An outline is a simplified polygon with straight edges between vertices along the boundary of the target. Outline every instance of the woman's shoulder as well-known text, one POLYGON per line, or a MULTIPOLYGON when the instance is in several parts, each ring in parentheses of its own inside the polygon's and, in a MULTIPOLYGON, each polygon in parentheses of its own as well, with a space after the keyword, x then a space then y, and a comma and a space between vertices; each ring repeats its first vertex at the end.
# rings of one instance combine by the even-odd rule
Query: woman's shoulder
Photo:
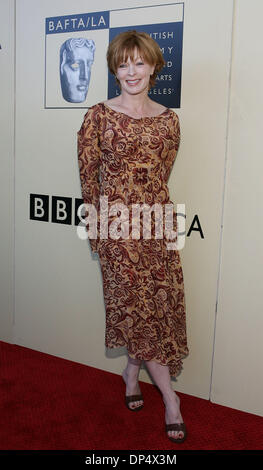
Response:
POLYGON ((89 114, 100 111, 102 109, 101 104, 102 106, 102 102, 99 102, 89 106, 86 111, 85 115, 88 114, 89 114))
MULTIPOLYGON (((168 118, 169 122, 172 118, 172 122, 173 124, 180 121, 177 113, 171 108, 169 106, 166 106, 156 102, 154 102, 152 109, 152 115, 157 117, 159 116, 168 118)), ((153 100, 151 100, 152 102, 153 104, 153 100)))
POLYGON ((99 102, 92 105, 87 108, 84 114, 83 120, 84 122, 88 121, 92 121, 96 123, 99 123, 100 121, 100 117, 103 111, 101 104, 103 103, 99 102))
POLYGON ((180 122, 178 114, 171 108, 170 109, 170 115, 169 113, 170 119, 170 125, 171 131, 173 136, 177 136, 175 137, 180 140, 180 133, 181 135, 180 126, 180 122))
POLYGON ((170 110, 174 119, 179 121, 179 117, 175 110, 171 108, 170 109, 170 110))
POLYGON ((156 114, 157 115, 162 113, 167 110, 167 107, 159 103, 155 103, 152 108, 153 110, 153 114, 156 114))

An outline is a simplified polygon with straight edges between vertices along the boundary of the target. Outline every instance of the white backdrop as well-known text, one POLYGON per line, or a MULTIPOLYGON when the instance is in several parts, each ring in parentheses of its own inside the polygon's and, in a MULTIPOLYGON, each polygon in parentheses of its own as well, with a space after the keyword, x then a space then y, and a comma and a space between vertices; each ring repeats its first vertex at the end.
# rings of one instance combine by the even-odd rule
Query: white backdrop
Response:
MULTIPOLYGON (((181 253, 184 270, 190 355, 184 362, 184 368, 175 385, 176 389, 205 398, 209 397, 214 402, 262 415, 263 378, 261 373, 263 352, 262 323, 261 267, 263 228, 261 215, 262 186, 261 182, 262 164, 261 112, 263 104, 263 95, 261 83, 263 54, 260 22, 263 14, 262 0, 217 1, 187 0, 184 4, 183 68, 181 106, 177 111, 181 120, 182 141, 169 184, 173 202, 186 204, 188 238, 181 253), (196 231, 188 232, 195 215, 199 218, 204 238, 196 231)), ((39 194, 52 211, 52 197, 62 198, 68 206, 81 196, 76 156, 76 133, 84 116, 85 109, 44 110, 45 36, 44 20, 47 16, 73 13, 70 1, 45 2, 28 0, 11 1, 0 0, 1 130, 0 150, 1 162, 1 255, 0 339, 12 342, 120 374, 126 360, 119 350, 104 351, 104 307, 98 259, 92 257, 87 244, 76 237, 73 215, 61 224, 52 222, 51 212, 46 223, 29 219, 29 194, 39 194), (15 63, 17 70, 14 94, 15 63)), ((96 10, 131 7, 127 1, 99 2, 96 10)), ((76 12, 95 11, 88 2, 78 1, 74 6, 76 12)), ((143 370, 140 379, 150 381, 147 373, 143 370)), ((133 7, 149 4, 133 1, 133 7)))
MULTIPOLYGON (((32 0, 23 0, 17 3, 17 70, 16 93, 17 104, 16 119, 16 227, 16 244, 15 341, 19 344, 117 373, 121 372, 126 360, 123 351, 105 351, 104 342, 105 317, 101 275, 98 258, 92 256, 87 243, 78 239, 74 222, 68 225, 52 223, 50 213, 48 222, 29 220, 30 194, 48 195, 50 212, 52 195, 70 198, 74 208, 74 198, 81 198, 76 150, 76 135, 85 113, 84 109, 44 109, 45 43, 45 18, 94 11, 94 3, 85 1, 48 0, 44 2, 32 0)), ((223 186, 229 73, 231 44, 232 6, 228 0, 217 2, 187 0, 185 4, 181 108, 177 110, 181 124, 181 145, 169 183, 173 203, 186 203, 186 227, 188 231, 195 215, 199 218, 204 238, 196 231, 191 232, 181 253, 185 279, 188 332, 190 355, 184 362, 184 370, 177 380, 176 389, 205 398, 209 398, 213 346, 223 186)), ((148 2, 109 1, 101 0, 96 3, 96 11, 149 5, 148 2)), ((147 371, 142 370, 140 379, 150 381, 147 371)))
MULTIPOLYGON (((182 137, 180 148, 169 183, 173 203, 185 203, 187 239, 181 254, 184 271, 190 356, 184 361, 184 369, 174 385, 177 390, 247 411, 262 414, 262 340, 262 299, 260 288, 263 225, 259 216, 261 212, 262 188, 260 177, 262 173, 261 114, 263 94, 260 79, 262 75, 262 42, 260 36, 260 19, 263 13, 261 0, 244 1, 184 0, 184 17, 181 108, 175 109, 180 118, 182 137), (197 231, 188 232, 196 215, 199 220, 204 237, 197 231), (245 212, 250 214, 249 222, 245 223, 245 212), (218 279, 219 287, 217 315, 216 310, 218 279)), ((20 0, 16 2, 16 28, 14 28, 14 1, 0 0, 1 51, 1 143, 1 309, 0 326, 2 339, 120 374, 126 363, 125 351, 104 350, 104 307, 101 277, 98 258, 92 256, 87 242, 78 240, 74 223, 74 201, 81 197, 76 152, 76 135, 86 109, 44 109, 45 45, 45 17, 88 12, 166 4, 170 2, 103 0, 97 2, 58 0, 20 0), (30 194, 45 195, 50 210, 48 221, 30 220, 30 194), (52 222, 52 197, 64 198, 68 206, 72 204, 71 220, 66 223, 52 222), (14 50, 16 58, 16 112, 14 140, 14 50)), ((150 382, 147 372, 143 369, 139 379, 150 382)))
POLYGON ((14 17, 14 0, 0 0, 0 79, 0 156, 1 160, 0 183, 0 203, 1 225, 0 262, 0 339, 7 341, 12 340, 14 287, 14 42, 15 38, 14 17))
POLYGON ((229 116, 225 196, 224 209, 220 278, 213 367, 213 377, 211 395, 212 401, 228 406, 263 416, 263 375, 262 370, 263 348, 262 334, 263 328, 262 268, 263 252, 262 246, 263 234, 262 206, 263 196, 262 176, 263 172, 262 145, 262 123, 263 93, 261 81, 263 70, 263 47, 261 21, 263 14, 263 4, 261 0, 254 0, 249 3, 245 0, 240 0, 236 3, 234 28, 229 116))

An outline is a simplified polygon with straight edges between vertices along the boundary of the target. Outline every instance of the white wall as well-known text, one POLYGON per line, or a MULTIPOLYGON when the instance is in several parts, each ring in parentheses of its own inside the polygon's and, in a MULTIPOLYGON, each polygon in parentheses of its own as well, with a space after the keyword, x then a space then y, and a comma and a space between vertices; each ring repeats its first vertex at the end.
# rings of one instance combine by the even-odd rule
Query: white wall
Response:
POLYGON ((226 179, 219 293, 216 325, 215 348, 212 389, 212 401, 263 416, 263 375, 262 371, 263 345, 262 337, 263 325, 262 269, 263 253, 262 245, 263 235, 262 207, 263 195, 262 175, 263 171, 262 126, 263 94, 262 85, 263 63, 263 44, 262 29, 263 3, 259 0, 246 1, 240 0, 236 2, 233 41, 230 106, 226 170, 226 179))
MULTIPOLYGON (((78 240, 74 226, 29 220, 29 193, 76 197, 81 197, 76 148, 76 134, 81 124, 85 109, 44 109, 45 40, 44 27, 46 17, 94 11, 94 4, 83 1, 73 2, 63 0, 39 2, 32 0, 23 0, 17 3, 17 24, 16 169, 16 218, 19 229, 16 234, 15 341, 19 344, 84 363, 120 374, 127 357, 116 351, 104 350, 105 315, 101 274, 98 258, 92 257, 87 243, 78 240)), ((178 390, 208 399, 210 390, 218 268, 225 148, 232 23, 232 4, 227 0, 219 2, 186 0, 185 7, 181 108, 177 110, 180 118, 182 137, 179 153, 169 183, 173 203, 186 203, 187 232, 194 216, 198 214, 205 238, 195 231, 187 238, 185 247, 181 252, 184 271, 187 311, 187 326, 190 355, 184 362, 184 369, 175 383, 178 390)), ((96 11, 131 7, 130 1, 115 0, 110 2, 103 0, 96 3, 96 11)), ((150 381, 148 373, 142 370, 140 379, 150 381)), ((148 0, 134 2, 133 6, 148 5, 148 0)), ((158 1, 150 4, 167 3, 158 1)))
MULTIPOLYGON (((260 34, 261 2, 202 0, 185 0, 181 109, 177 109, 181 124, 182 141, 169 184, 172 201, 186 204, 186 227, 188 231, 194 216, 198 215, 205 238, 201 239, 198 232, 191 232, 181 253, 184 273, 187 314, 187 326, 190 355, 184 362, 184 368, 174 385, 177 390, 237 408, 261 414, 262 379, 258 379, 262 353, 260 338, 262 326, 259 284, 261 224, 259 216, 260 212, 261 136, 259 132, 262 97, 261 85, 262 57, 260 34), (256 230, 251 244, 254 225, 256 230), (218 294, 217 317, 215 311, 218 294), (246 219, 250 210, 251 220, 246 219)), ((11 338, 12 256, 12 232, 11 219, 1 250, 7 254, 4 282, 8 283, 7 307, 2 322, 8 334, 0 337, 28 347, 120 374, 126 362, 126 356, 117 350, 105 350, 104 341, 105 316, 101 275, 98 258, 92 256, 87 243, 78 239, 75 226, 29 220, 29 193, 35 193, 73 198, 81 197, 76 152, 76 133, 83 119, 85 109, 44 109, 45 40, 44 21, 46 17, 60 15, 148 5, 148 1, 101 0, 95 3, 79 0, 73 4, 68 0, 19 0, 16 11, 16 145, 15 175, 16 226, 15 237, 15 329, 11 338)), ((12 117, 6 133, 10 153, 12 145, 12 117)), ((12 174, 12 162, 8 160, 5 182, 12 174)), ((7 183, 5 193, 12 202, 13 191, 7 183)), ((148 374, 143 369, 139 379, 150 382, 148 374)), ((151 0, 151 5, 169 2, 151 0)), ((11 217, 5 206, 5 217, 11 217)), ((10 33, 10 51, 13 38, 10 33)))
POLYGON ((0 202, 1 224, 0 263, 0 339, 11 343, 13 339, 12 327, 13 329, 13 309, 14 285, 13 281, 14 269, 14 189, 14 92, 14 0, 0 0, 0 42, 1 46, 0 53, 0 101, 1 105, 0 116, 0 130, 1 128, 0 149, 1 168, 0 177, 0 202))

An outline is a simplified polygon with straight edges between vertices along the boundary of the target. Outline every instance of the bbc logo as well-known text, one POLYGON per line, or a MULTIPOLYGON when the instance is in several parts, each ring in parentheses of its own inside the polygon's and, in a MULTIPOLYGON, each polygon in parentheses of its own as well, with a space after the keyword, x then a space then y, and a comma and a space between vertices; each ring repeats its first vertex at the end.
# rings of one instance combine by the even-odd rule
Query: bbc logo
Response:
POLYGON ((61 224, 72 225, 79 225, 80 219, 77 214, 79 206, 83 203, 83 199, 79 198, 75 198, 75 204, 73 208, 73 199, 69 197, 53 196, 46 195, 40 194, 30 194, 30 220, 35 220, 43 222, 49 222, 61 224), (74 221, 72 221, 73 213, 74 215, 74 221))

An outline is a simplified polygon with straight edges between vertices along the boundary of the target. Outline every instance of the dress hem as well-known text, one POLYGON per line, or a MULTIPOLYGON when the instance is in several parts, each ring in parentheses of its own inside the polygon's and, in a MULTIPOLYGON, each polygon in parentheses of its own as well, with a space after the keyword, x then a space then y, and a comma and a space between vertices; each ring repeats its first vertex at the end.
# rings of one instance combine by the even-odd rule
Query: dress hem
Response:
POLYGON ((159 364, 163 366, 168 366, 169 370, 170 376, 174 378, 177 378, 183 370, 183 366, 182 361, 189 355, 189 351, 181 356, 176 363, 178 366, 177 368, 177 365, 165 364, 162 363, 154 357, 150 359, 146 359, 141 357, 137 357, 133 354, 129 352, 128 348, 126 343, 125 343, 121 345, 110 345, 105 343, 105 347, 109 349, 114 349, 121 348, 125 347, 127 350, 127 352, 132 359, 134 359, 144 361, 154 361, 159 364))

